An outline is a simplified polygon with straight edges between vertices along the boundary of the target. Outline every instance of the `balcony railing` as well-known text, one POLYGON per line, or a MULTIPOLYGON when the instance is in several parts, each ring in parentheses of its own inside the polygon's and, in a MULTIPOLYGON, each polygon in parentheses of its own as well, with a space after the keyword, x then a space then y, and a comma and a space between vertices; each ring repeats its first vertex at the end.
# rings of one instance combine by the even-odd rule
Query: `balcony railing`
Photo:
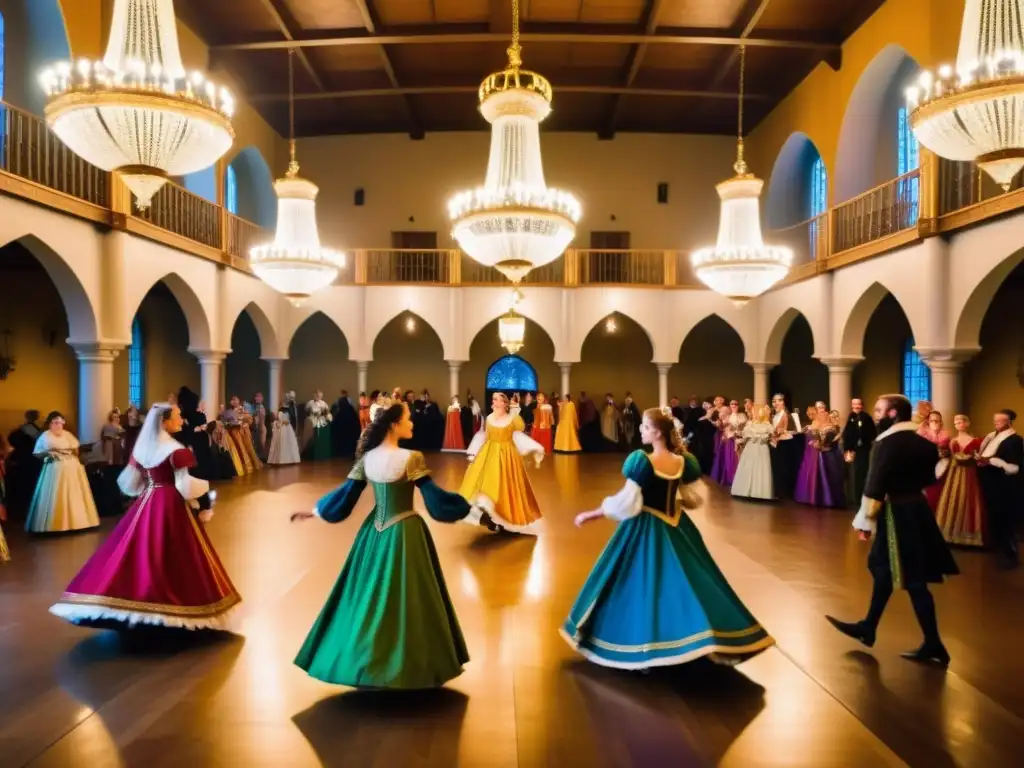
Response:
MULTIPOLYGON (((104 172, 73 154, 48 128, 43 119, 0 101, 0 191, 164 243, 172 247, 246 271, 250 247, 272 239, 273 234, 170 181, 157 193, 150 210, 138 212, 118 175, 104 172)), ((795 257, 790 280, 797 280, 894 249, 924 237, 954 231, 1024 207, 1024 173, 1017 176, 1009 192, 1004 192, 973 164, 948 162, 922 150, 922 168, 888 181, 809 220, 766 233, 766 242, 792 247, 795 257)), ((562 257, 528 274, 523 284, 538 286, 623 286, 686 288, 700 287, 691 270, 689 253, 676 250, 634 249, 568 249, 562 257)), ((494 268, 484 267, 457 250, 353 249, 337 283, 507 286, 508 280, 494 268)))

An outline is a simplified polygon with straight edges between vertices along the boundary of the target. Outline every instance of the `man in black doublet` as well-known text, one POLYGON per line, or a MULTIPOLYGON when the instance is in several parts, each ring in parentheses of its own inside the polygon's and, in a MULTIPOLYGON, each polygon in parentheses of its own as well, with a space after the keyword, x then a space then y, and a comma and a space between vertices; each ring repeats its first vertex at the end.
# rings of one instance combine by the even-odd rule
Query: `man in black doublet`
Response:
POLYGON ((445 419, 440 410, 438 404, 431 399, 429 391, 424 388, 421 398, 417 404, 417 410, 420 415, 422 436, 421 434, 420 450, 436 451, 441 449, 444 441, 445 419))
POLYGON ((335 456, 346 457, 353 457, 360 434, 359 417, 357 412, 351 402, 347 390, 342 389, 339 397, 331 407, 332 415, 331 429, 332 445, 332 451, 335 456))
POLYGON ((524 397, 523 404, 521 410, 520 415, 524 422, 526 429, 528 435, 532 429, 535 417, 535 412, 537 405, 532 392, 527 392, 524 397))
POLYGON ((937 446, 916 433, 917 426, 911 422, 912 410, 909 400, 901 395, 885 395, 875 405, 875 418, 892 420, 892 425, 878 436, 872 453, 864 493, 872 505, 869 515, 878 524, 867 564, 875 582, 868 613, 862 621, 850 623, 826 617, 839 631, 870 647, 874 644, 877 627, 894 588, 907 589, 924 638, 921 648, 901 654, 910 660, 948 665, 949 655, 939 636, 934 601, 928 589, 928 583, 941 583, 945 577, 959 572, 922 490, 935 482, 935 467, 939 460, 937 446))
POLYGON ((871 447, 877 436, 874 420, 865 412, 861 398, 853 398, 852 403, 852 410, 842 434, 842 446, 849 469, 851 481, 848 501, 851 508, 859 508, 863 494, 869 468, 871 447))
POLYGON ((978 477, 989 518, 989 526, 995 548, 1002 567, 1013 568, 1019 565, 1019 554, 1016 533, 1016 526, 1024 501, 1024 485, 1020 471, 1024 458, 1024 439, 1012 428, 1017 413, 1008 409, 995 414, 993 420, 995 431, 986 436, 978 453, 978 477))

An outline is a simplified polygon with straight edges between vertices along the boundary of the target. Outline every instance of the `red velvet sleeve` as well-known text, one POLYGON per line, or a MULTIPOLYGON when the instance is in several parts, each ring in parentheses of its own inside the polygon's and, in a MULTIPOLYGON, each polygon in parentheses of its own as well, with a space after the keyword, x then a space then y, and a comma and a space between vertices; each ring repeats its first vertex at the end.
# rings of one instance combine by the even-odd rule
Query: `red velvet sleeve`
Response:
POLYGON ((190 469, 196 466, 196 461, 194 456, 186 447, 172 452, 170 459, 172 467, 176 470, 184 468, 190 469))

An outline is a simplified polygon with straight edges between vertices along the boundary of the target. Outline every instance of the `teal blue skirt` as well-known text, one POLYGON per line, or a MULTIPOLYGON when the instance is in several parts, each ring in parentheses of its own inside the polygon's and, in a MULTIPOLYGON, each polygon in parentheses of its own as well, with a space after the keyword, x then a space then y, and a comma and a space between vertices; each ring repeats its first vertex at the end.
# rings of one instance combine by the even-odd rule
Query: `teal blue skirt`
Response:
POLYGON ((588 578, 560 633, 583 656, 600 665, 629 669, 681 664, 707 655, 719 663, 738 664, 775 644, 773 639, 744 606, 714 562, 693 522, 683 513, 677 528, 646 512, 620 523, 588 578))

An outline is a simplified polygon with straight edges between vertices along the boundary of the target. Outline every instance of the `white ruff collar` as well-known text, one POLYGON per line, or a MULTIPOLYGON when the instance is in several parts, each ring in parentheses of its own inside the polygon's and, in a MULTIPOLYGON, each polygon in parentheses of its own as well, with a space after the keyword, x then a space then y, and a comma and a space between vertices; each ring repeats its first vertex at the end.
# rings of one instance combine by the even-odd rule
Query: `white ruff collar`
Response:
POLYGON ((1012 426, 1002 432, 993 432, 986 436, 980 452, 983 458, 990 458, 994 457, 1001 443, 1008 437, 1017 434, 1012 426))

